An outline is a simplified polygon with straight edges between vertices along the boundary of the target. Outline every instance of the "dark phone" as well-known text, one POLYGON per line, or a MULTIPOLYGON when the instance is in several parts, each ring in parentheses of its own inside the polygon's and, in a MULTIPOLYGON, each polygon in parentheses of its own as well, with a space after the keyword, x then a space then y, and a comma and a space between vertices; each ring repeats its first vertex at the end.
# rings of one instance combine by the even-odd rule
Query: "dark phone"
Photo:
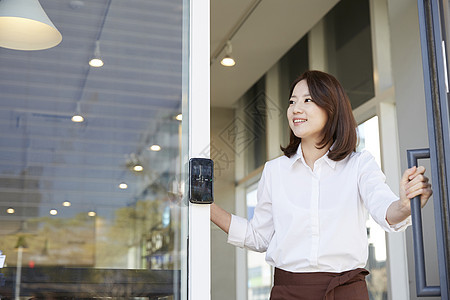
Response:
POLYGON ((213 162, 211 159, 199 158, 191 158, 189 161, 189 199, 191 203, 204 204, 208 204, 213 203, 213 162))

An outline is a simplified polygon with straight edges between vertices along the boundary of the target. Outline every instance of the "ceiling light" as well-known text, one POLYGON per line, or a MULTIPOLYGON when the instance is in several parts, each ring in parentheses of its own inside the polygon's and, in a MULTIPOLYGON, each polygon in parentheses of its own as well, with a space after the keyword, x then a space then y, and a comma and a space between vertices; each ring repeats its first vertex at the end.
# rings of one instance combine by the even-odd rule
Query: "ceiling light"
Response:
POLYGON ((152 151, 155 151, 156 152, 161 150, 161 147, 160 146, 155 144, 155 145, 150 146, 150 148, 148 148, 152 151))
POLYGON ((8 214, 12 214, 16 212, 15 211, 14 208, 11 207, 6 210, 6 211, 8 214))
POLYGON ((232 51, 232 46, 230 41, 228 41, 226 45, 225 50, 226 55, 224 57, 221 61, 221 63, 223 66, 230 67, 235 65, 236 63, 234 59, 233 59, 231 55, 232 51))
POLYGON ((128 186, 125 182, 121 182, 119 185, 119 188, 122 189, 127 189, 128 187, 128 186))
POLYGON ((77 102, 77 106, 75 114, 73 115, 71 119, 73 122, 80 123, 84 121, 84 117, 81 114, 80 102, 77 102))
POLYGON ((135 171, 139 172, 143 171, 143 167, 140 165, 138 164, 134 166, 133 169, 135 171))
POLYGON ((57 215, 58 213, 59 212, 55 209, 51 209, 49 213, 52 215, 57 215))
POLYGON ((178 114, 175 118, 176 120, 181 121, 182 121, 182 114, 178 114))
POLYGON ((59 44, 62 40, 62 35, 51 21, 41 6, 38 0, 0 0, 0 29, 0 46, 11 49, 20 50, 41 50, 53 47, 59 44))
POLYGON ((76 115, 72 116, 71 120, 74 122, 79 123, 84 121, 84 120, 83 116, 82 116, 78 114, 74 114, 76 115))
POLYGON ((71 202, 67 201, 64 201, 62 205, 66 207, 70 207, 71 206, 71 202))
POLYGON ((101 59, 100 52, 99 40, 98 39, 95 43, 95 46, 94 57, 89 61, 89 65, 93 67, 102 67, 104 64, 103 60, 101 59))
POLYGON ((89 213, 88 211, 88 216, 92 217, 96 216, 96 212, 94 211, 90 211, 89 213))
POLYGON ((221 63, 223 66, 230 67, 235 65, 235 60, 231 57, 228 55, 226 55, 221 61, 221 63))

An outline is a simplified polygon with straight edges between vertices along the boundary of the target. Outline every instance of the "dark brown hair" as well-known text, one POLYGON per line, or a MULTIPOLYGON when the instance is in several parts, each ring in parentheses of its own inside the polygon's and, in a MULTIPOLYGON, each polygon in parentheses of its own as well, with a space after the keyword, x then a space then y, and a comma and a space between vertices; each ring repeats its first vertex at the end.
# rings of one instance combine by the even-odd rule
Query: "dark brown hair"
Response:
MULTIPOLYGON (((319 71, 306 71, 292 83, 289 97, 291 97, 296 84, 305 79, 312 99, 312 100, 327 113, 328 121, 322 131, 323 139, 318 143, 317 148, 321 149, 332 142, 333 148, 329 150, 328 156, 331 160, 340 161, 356 150, 357 139, 356 124, 349 99, 343 88, 337 79, 332 75, 319 71)), ((279 146, 288 158, 295 154, 302 139, 296 136, 290 129, 290 141, 287 147, 279 146)))

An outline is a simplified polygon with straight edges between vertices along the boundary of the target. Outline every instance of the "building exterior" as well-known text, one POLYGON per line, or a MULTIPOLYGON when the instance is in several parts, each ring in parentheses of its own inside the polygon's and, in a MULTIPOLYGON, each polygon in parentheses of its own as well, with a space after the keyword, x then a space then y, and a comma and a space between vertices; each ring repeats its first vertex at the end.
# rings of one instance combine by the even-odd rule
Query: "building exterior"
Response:
MULTIPOLYGON (((450 172, 449 112, 445 83, 447 53, 422 60, 427 43, 421 34, 422 6, 435 23, 426 33, 433 32, 440 52, 446 44, 450 9, 447 1, 385 0, 248 0, 244 1, 194 0, 146 0, 118 1, 40 0, 42 7, 63 36, 61 44, 47 50, 29 51, 0 48, 0 225, 0 254, 7 256, 0 277, 0 298, 30 299, 115 297, 120 298, 245 300, 268 299, 274 271, 264 262, 264 256, 228 245, 225 234, 209 222, 209 205, 189 203, 188 161, 194 157, 212 158, 214 162, 214 198, 217 203, 232 213, 251 218, 256 201, 255 190, 265 162, 282 154, 278 146, 287 144, 288 130, 285 114, 290 83, 306 69, 317 69, 332 73, 340 80, 350 97, 360 136, 359 149, 368 149, 376 156, 393 191, 397 193, 400 176, 407 165, 407 149, 431 148, 431 160, 420 160, 433 176, 434 199, 423 210, 426 284, 440 287, 441 296, 420 299, 449 299, 448 237, 448 179, 445 174, 450 172), (428 104, 431 98, 442 103, 440 113, 433 115, 428 104), (236 66, 223 67, 219 60, 227 54, 235 58, 236 66), (94 67, 87 63, 93 58, 103 59, 103 67, 94 67), (84 117, 76 123, 75 114, 84 117)), ((369 255, 367 266, 372 274, 367 278, 371 299, 418 299, 412 228, 403 233, 385 234, 368 217, 369 255)))

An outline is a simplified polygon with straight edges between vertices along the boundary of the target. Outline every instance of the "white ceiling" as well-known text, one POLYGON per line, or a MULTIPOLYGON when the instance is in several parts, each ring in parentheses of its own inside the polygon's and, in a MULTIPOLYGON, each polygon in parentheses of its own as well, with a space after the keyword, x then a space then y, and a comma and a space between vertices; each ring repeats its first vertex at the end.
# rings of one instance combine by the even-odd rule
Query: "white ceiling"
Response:
POLYGON ((211 65, 211 105, 217 107, 230 107, 303 36, 339 1, 337 0, 246 0, 211 0, 211 55, 220 50, 233 30, 242 18, 252 7, 256 7, 233 37, 231 41, 233 50, 232 54, 237 64, 233 67, 224 67, 219 63, 225 52, 223 51, 211 65))

